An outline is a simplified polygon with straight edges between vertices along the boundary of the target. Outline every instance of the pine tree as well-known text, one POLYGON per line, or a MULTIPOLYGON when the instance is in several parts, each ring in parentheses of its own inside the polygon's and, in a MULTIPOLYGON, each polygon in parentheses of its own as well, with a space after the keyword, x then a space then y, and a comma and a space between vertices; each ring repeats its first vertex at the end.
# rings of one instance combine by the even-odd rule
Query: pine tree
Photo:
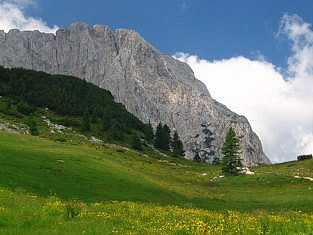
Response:
POLYGON ((10 110, 12 106, 12 102, 11 99, 7 99, 6 102, 6 109, 9 110, 10 110))
POLYGON ((155 139, 154 144, 155 148, 162 149, 163 143, 163 127, 161 122, 160 122, 157 127, 156 130, 155 135, 155 139))
POLYGON ((89 113, 87 109, 86 109, 83 116, 82 124, 81 129, 82 127, 82 131, 87 132, 85 131, 89 131, 91 130, 90 121, 89 113))
POLYGON ((225 141, 222 148, 223 159, 222 160, 222 170, 224 174, 229 175, 237 175, 238 173, 237 167, 243 166, 242 165, 240 155, 240 149, 239 140, 236 136, 236 134, 233 128, 229 128, 225 138, 225 141))
POLYGON ((169 151, 170 150, 171 138, 171 132, 169 128, 166 124, 164 124, 162 129, 164 130, 162 130, 163 134, 163 146, 162 146, 163 148, 162 149, 166 151, 169 151))
POLYGON ((162 123, 159 123, 156 130, 155 136, 155 140, 154 144, 156 148, 166 151, 169 151, 170 149, 171 138, 170 133, 171 133, 169 128, 166 124, 162 125, 162 123))
POLYGON ((145 137, 146 141, 151 142, 153 141, 154 137, 154 131, 152 126, 150 120, 149 120, 148 124, 145 125, 144 134, 145 132, 145 137))
POLYGON ((117 120, 113 119, 112 118, 112 122, 111 127, 108 132, 108 137, 113 140, 123 140, 124 136, 124 134, 121 128, 121 127, 120 123, 117 120))
POLYGON ((110 113, 105 113, 102 118, 102 131, 107 131, 111 128, 112 124, 112 119, 110 113))
POLYGON ((197 151, 194 157, 194 161, 200 163, 202 162, 201 158, 198 152, 197 151))
POLYGON ((216 156, 213 157, 212 165, 221 165, 221 160, 216 156))
POLYGON ((96 124, 98 120, 98 116, 97 112, 95 108, 92 109, 91 122, 94 124, 96 124))
POLYGON ((141 151, 142 149, 142 144, 140 138, 136 135, 134 135, 132 141, 132 148, 136 150, 141 151))
POLYGON ((182 141, 181 141, 177 132, 178 131, 174 131, 173 137, 171 143, 171 147, 173 152, 173 156, 177 157, 180 156, 184 156, 184 152, 185 152, 184 150, 182 141))

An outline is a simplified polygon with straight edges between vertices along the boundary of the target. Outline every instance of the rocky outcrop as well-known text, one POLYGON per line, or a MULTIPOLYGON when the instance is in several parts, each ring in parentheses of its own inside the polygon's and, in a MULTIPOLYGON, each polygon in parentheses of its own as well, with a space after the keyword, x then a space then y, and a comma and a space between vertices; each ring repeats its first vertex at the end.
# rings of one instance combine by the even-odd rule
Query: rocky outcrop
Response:
POLYGON ((71 75, 79 77, 111 91, 117 102, 123 103, 128 110, 146 123, 150 119, 154 125, 161 121, 169 125, 172 130, 176 129, 184 143, 186 151, 186 158, 192 159, 195 152, 199 152, 201 156, 211 162, 214 156, 221 157, 220 148, 223 143, 226 132, 230 126, 234 128, 240 139, 244 164, 248 166, 271 163, 263 152, 261 144, 257 136, 252 130, 246 118, 238 115, 231 111, 225 106, 212 99, 207 89, 203 83, 196 79, 193 72, 189 66, 166 55, 157 50, 147 42, 135 31, 122 29, 113 32, 108 27, 101 25, 96 25, 92 27, 82 23, 75 23, 68 28, 57 30, 56 35, 43 33, 36 31, 27 31, 11 30, 7 33, 0 31, 0 65, 7 67, 20 67, 43 71, 54 74, 60 74, 71 75))

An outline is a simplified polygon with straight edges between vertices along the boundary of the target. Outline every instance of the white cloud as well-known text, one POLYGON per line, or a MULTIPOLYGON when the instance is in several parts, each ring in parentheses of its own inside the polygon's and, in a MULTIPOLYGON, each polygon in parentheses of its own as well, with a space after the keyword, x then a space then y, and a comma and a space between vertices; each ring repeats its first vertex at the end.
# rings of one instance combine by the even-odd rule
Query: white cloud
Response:
POLYGON ((228 59, 211 61, 200 59, 196 56, 182 53, 177 53, 174 57, 189 64, 195 72, 195 76, 206 84, 213 98, 228 106, 232 110, 247 117, 256 133, 258 134, 263 144, 264 151, 273 162, 278 162, 290 160, 295 160, 297 155, 304 154, 313 153, 313 32, 310 27, 311 25, 303 21, 299 16, 286 14, 282 18, 279 32, 279 36, 286 36, 292 43, 292 54, 288 60, 287 78, 281 73, 281 69, 266 61, 264 57, 260 56, 257 60, 252 60, 241 56, 228 59))
POLYGON ((39 18, 35 18, 30 16, 25 16, 23 11, 26 7, 31 6, 35 6, 36 2, 33 0, 7 0, 5 1, 0 1, 0 30, 7 32, 11 29, 28 30, 38 30, 42 32, 55 33, 58 28, 57 26, 49 27, 46 22, 39 18))

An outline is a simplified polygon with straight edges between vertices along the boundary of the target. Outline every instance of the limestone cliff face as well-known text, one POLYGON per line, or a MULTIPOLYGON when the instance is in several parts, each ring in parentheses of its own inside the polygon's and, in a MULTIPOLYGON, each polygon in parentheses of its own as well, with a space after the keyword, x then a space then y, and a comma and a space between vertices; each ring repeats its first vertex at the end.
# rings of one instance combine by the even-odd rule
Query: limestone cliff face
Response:
POLYGON ((235 130, 241 141, 243 161, 246 166, 271 163, 263 152, 260 141, 257 136, 252 130, 246 118, 238 115, 231 111, 225 106, 212 99, 207 89, 203 83, 196 79, 190 67, 186 64, 178 61, 158 51, 134 31, 121 29, 113 32, 106 26, 98 25, 91 27, 82 23, 75 23, 68 28, 58 30, 56 35, 43 33, 36 31, 28 31, 10 30, 7 34, 0 30, 0 65, 7 67, 22 67, 57 74, 73 75, 79 77, 111 91, 117 102, 123 103, 126 109, 138 117, 145 123, 150 119, 155 126, 160 121, 169 125, 172 130, 176 129, 184 143, 186 151, 186 158, 192 159, 196 150, 210 162, 214 155, 221 157, 220 150, 227 130, 231 125, 235 130))

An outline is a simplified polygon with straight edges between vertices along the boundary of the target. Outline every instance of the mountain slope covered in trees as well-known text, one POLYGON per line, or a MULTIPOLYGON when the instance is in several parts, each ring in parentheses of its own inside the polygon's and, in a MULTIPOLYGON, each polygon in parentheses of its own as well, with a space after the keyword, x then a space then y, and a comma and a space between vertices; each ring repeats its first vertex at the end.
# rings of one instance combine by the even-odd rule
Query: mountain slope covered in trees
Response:
POLYGON ((32 117, 39 108, 50 110, 62 117, 57 120, 58 124, 79 129, 83 132, 90 132, 94 135, 102 137, 106 140, 116 140, 123 141, 127 136, 136 135, 144 136, 144 133, 147 126, 137 118, 126 110, 123 105, 115 102, 113 97, 110 92, 85 81, 74 77, 61 75, 50 75, 46 73, 18 68, 8 69, 0 67, 0 94, 5 100, 6 104, 2 111, 7 114, 15 116, 18 118, 24 116, 32 117))

